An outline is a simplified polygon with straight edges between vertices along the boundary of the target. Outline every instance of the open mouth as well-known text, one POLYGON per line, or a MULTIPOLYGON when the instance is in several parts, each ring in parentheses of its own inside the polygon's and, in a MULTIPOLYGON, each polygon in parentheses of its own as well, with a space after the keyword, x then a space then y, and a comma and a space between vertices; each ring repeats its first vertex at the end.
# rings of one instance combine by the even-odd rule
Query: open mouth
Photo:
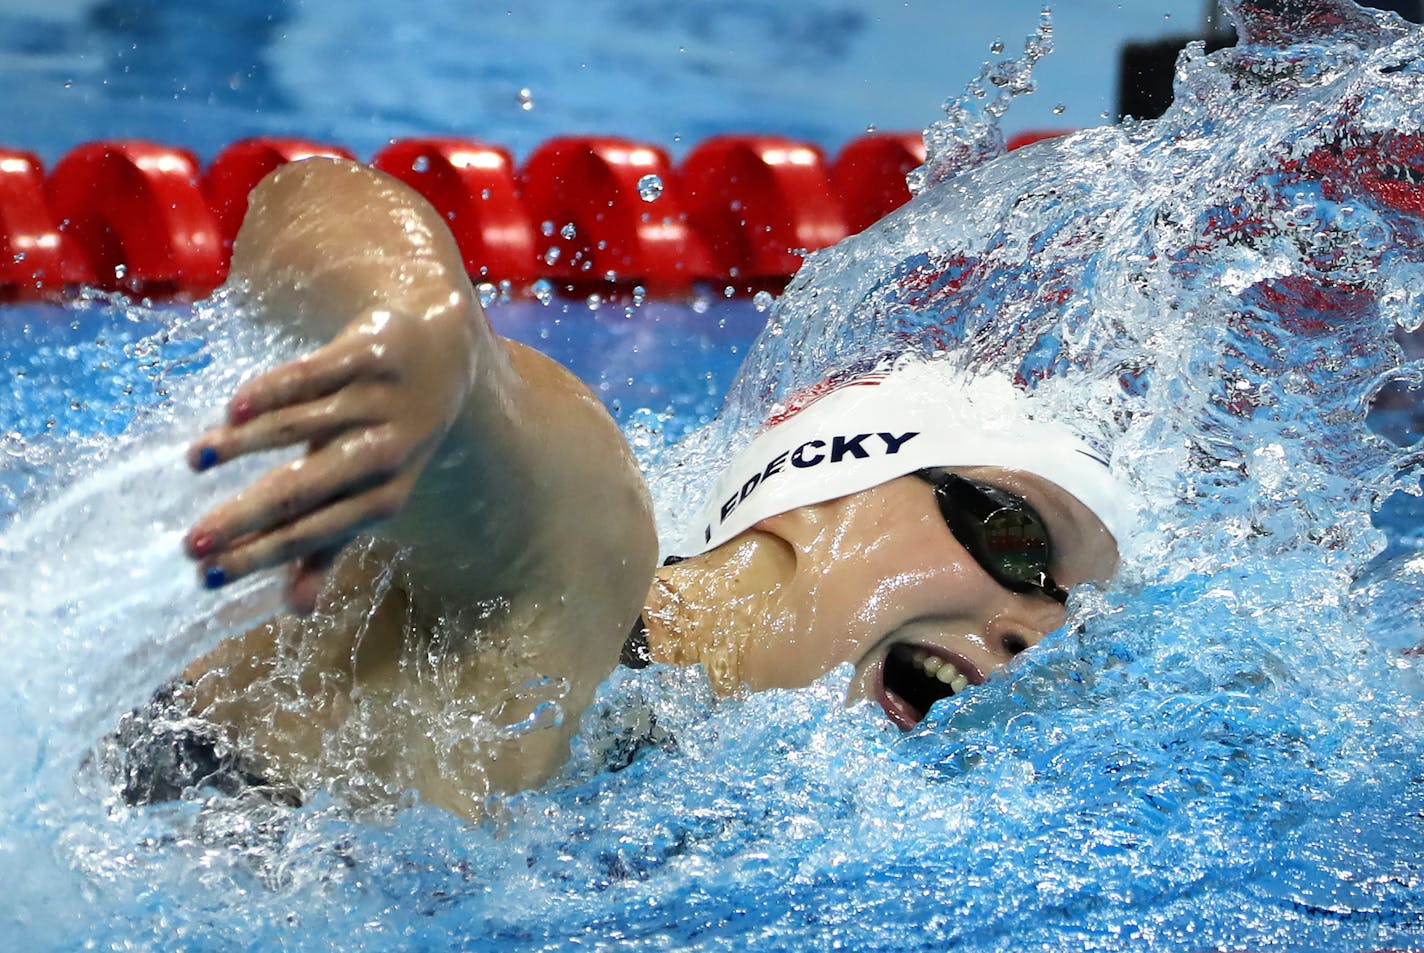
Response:
POLYGON ((963 691, 970 685, 983 682, 982 675, 966 660, 927 646, 898 642, 891 646, 882 665, 878 700, 892 721, 903 730, 910 730, 925 717, 935 702, 963 691))

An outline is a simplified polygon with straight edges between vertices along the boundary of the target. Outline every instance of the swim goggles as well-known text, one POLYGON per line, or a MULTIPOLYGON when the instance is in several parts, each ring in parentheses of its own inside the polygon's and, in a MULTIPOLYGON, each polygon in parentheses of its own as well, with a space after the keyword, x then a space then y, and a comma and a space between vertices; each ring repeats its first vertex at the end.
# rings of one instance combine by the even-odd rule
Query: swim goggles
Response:
POLYGON ((1041 515, 1021 497, 995 486, 968 479, 946 471, 920 470, 914 474, 932 485, 942 517, 954 537, 995 582, 1014 593, 1041 592, 1061 603, 1066 603, 1068 592, 1054 582, 1048 571, 1052 555, 1049 532, 1041 515))

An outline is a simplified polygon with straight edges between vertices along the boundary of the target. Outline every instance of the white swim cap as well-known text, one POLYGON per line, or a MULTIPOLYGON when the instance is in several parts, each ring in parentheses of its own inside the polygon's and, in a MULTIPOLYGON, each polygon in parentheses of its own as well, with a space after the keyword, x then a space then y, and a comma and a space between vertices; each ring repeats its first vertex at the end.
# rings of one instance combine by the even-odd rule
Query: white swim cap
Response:
POLYGON ((772 418, 718 478, 680 552, 689 556, 717 547, 763 519, 802 506, 845 496, 928 467, 993 466, 1033 473, 1067 491, 1096 515, 1119 543, 1134 522, 1125 491, 1113 477, 1107 461, 1066 425, 1033 418, 1032 399, 1001 378, 967 378, 928 361, 826 383, 798 396, 772 418))

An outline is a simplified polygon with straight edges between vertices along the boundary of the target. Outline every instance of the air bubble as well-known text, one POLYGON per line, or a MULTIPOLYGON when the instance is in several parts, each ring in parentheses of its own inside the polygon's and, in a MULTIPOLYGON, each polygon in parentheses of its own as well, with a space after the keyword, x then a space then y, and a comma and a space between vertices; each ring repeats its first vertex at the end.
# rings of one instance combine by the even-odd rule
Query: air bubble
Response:
POLYGON ((554 294, 554 287, 551 282, 545 279, 539 279, 534 282, 531 287, 531 291, 540 304, 547 306, 553 300, 554 294))
POLYGON ((411 164, 411 171, 418 173, 424 173, 428 171, 430 167, 430 158, 426 155, 422 154, 415 157, 411 164))
POLYGON ((575 238, 577 234, 576 228, 573 223, 567 223, 560 229, 559 233, 561 237, 567 240, 571 240, 575 238))
POLYGON ((526 111, 531 111, 535 106, 532 92, 527 86, 520 89, 517 95, 517 102, 521 110, 526 111))

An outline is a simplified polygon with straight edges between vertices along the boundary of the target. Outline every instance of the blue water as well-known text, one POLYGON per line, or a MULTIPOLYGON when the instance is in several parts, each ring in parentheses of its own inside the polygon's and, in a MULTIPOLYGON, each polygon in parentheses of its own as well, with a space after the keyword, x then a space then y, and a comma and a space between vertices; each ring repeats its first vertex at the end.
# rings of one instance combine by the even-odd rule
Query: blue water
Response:
POLYGON ((922 729, 902 737, 871 707, 842 708, 843 671, 809 688, 714 703, 700 672, 662 669, 613 675, 589 715, 565 776, 544 790, 501 800, 478 828, 424 807, 357 819, 333 797, 294 811, 201 800, 131 812, 78 764, 91 740, 190 655, 253 615, 271 598, 259 583, 219 597, 198 593, 176 543, 191 517, 219 492, 184 474, 179 450, 270 343, 222 307, 151 311, 99 302, 0 314, 8 508, 0 543, 0 709, 0 857, 8 932, 19 949, 569 949, 1355 950, 1424 948, 1424 685, 1413 650, 1424 641, 1424 573, 1418 488, 1417 346, 1396 344, 1424 305, 1424 215, 1385 181, 1424 167, 1423 133, 1424 35, 1396 22, 1321 3, 1345 22, 1271 21, 1263 5, 1246 24, 1257 45, 1184 63, 1180 105, 1156 124, 1101 128, 995 160, 997 111, 1018 108, 1022 70, 992 70, 972 82, 938 135, 937 185, 879 228, 816 258, 769 315, 713 294, 688 307, 507 306, 496 311, 504 329, 570 360, 604 392, 652 468, 660 512, 670 523, 765 402, 881 351, 950 352, 967 370, 1010 369, 1108 445, 1143 511, 1118 584, 1076 597, 1068 625, 1003 676, 936 709, 922 729), (619 772, 605 768, 619 735, 654 717, 666 741, 619 772), (730 411, 710 429, 674 445, 731 387, 730 411))
MULTIPOLYGON (((874 125, 882 129, 920 129, 933 120, 935 108, 986 55, 996 38, 1012 44, 1033 28, 1039 4, 990 5, 938 0, 893 4, 854 0, 792 0, 775 4, 746 0, 549 0, 478 9, 448 0, 411 6, 367 0, 191 0, 62 0, 0 6, 0 61, 5 65, 6 96, 0 98, 0 139, 53 159, 86 138, 143 137, 190 147, 209 157, 227 142, 252 134, 298 134, 333 139, 368 157, 392 137, 437 134, 476 135, 505 145, 521 155, 554 134, 598 132, 644 138, 678 153, 713 132, 761 131, 803 136, 832 148, 874 125)), ((1009 122, 1010 130, 1095 125, 1115 109, 1114 74, 1105 68, 1123 42, 1201 27, 1200 0, 1075 0, 1058 11, 1063 51, 1040 74, 1049 94, 1022 105, 1009 122)))

